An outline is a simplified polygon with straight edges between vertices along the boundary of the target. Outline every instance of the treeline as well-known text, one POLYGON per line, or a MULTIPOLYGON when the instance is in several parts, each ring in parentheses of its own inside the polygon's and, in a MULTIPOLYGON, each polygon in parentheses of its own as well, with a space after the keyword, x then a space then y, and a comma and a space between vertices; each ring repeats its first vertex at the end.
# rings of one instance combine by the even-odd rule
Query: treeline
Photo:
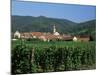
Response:
POLYGON ((95 45, 92 43, 89 45, 85 45, 85 47, 81 46, 73 46, 71 47, 67 46, 63 47, 55 46, 45 47, 41 48, 37 47, 33 49, 33 47, 26 46, 25 44, 21 44, 16 46, 16 47, 12 49, 12 57, 11 55, 12 61, 11 60, 12 64, 12 73, 15 74, 29 73, 46 72, 50 72, 65 71, 78 70, 95 69, 96 57, 95 45))

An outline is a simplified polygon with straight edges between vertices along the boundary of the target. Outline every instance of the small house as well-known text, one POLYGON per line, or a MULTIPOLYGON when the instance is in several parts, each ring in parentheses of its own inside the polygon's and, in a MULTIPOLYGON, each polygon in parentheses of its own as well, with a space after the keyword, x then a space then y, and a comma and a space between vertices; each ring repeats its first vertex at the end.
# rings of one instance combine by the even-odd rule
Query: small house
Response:
POLYGON ((18 38, 17 39, 21 37, 21 33, 20 35, 19 31, 16 31, 14 34, 14 38, 18 38))
POLYGON ((73 37, 73 41, 90 41, 90 36, 86 35, 78 35, 80 36, 75 36, 73 37))

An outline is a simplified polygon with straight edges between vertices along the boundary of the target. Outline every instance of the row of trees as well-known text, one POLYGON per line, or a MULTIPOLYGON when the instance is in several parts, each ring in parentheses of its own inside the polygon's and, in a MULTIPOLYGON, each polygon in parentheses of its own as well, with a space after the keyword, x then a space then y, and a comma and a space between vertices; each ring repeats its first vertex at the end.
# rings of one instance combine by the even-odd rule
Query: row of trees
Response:
MULTIPOLYGON (((64 71, 78 70, 85 69, 89 69, 88 67, 94 65, 95 65, 95 59, 96 61, 95 56, 96 56, 95 53, 95 46, 88 46, 84 47, 80 46, 79 47, 75 46, 71 47, 65 46, 67 47, 60 47, 54 46, 39 48, 34 48, 34 49, 31 47, 24 45, 20 44, 22 45, 17 45, 12 51, 12 72, 13 74, 18 73, 30 73, 43 72, 64 71)), ((90 67, 91 70, 92 68, 90 67)))

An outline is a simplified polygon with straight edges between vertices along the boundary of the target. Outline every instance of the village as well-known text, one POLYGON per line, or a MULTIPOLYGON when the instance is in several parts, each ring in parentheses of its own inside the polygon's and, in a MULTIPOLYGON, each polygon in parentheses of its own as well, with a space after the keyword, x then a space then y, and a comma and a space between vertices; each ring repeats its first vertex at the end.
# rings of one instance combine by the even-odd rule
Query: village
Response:
POLYGON ((57 31, 56 27, 54 24, 52 31, 53 29, 53 33, 48 32, 50 33, 42 32, 21 32, 21 33, 18 31, 16 31, 15 34, 14 32, 12 36, 13 36, 12 40, 23 39, 38 39, 44 41, 49 41, 47 42, 51 41, 55 41, 53 40, 60 41, 89 41, 90 40, 90 36, 87 35, 83 36, 78 35, 74 36, 67 34, 61 34, 58 32, 57 31))

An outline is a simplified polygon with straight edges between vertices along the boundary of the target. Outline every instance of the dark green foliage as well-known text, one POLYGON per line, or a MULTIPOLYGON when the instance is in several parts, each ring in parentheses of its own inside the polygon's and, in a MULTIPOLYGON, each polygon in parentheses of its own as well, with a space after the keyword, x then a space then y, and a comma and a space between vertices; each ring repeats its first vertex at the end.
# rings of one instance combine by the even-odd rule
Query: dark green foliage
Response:
POLYGON ((53 31, 52 28, 53 30, 53 25, 56 24, 57 25, 56 28, 57 26, 57 31, 59 31, 61 33, 66 31, 66 28, 68 28, 67 31, 69 32, 70 31, 72 26, 76 24, 76 23, 73 22, 68 20, 62 19, 50 18, 42 16, 37 17, 25 16, 12 16, 12 22, 11 20, 12 24, 12 32, 16 32, 14 31, 19 30, 21 32, 29 32, 33 31, 46 32, 52 32, 53 31))
POLYGON ((30 73, 31 71, 31 60, 30 62, 31 58, 31 51, 32 49, 31 48, 26 46, 27 45, 19 44, 21 45, 17 45, 12 51, 12 73, 15 73, 13 74, 18 73, 30 73))
POLYGON ((50 45, 48 42, 48 46, 44 46, 38 47, 40 46, 34 47, 34 52, 33 54, 34 56, 32 60, 32 49, 33 45, 32 47, 28 46, 27 46, 24 44, 19 45, 15 47, 12 51, 12 73, 29 73, 46 72, 65 71, 78 70, 91 69, 95 69, 96 54, 95 43, 93 42, 70 42, 63 46, 58 46, 57 43, 55 42, 56 44, 50 45), (32 62, 30 61, 35 60, 32 62))
POLYGON ((87 35, 91 36, 91 41, 96 40, 96 20, 90 20, 92 21, 88 21, 81 23, 77 24, 73 29, 72 33, 76 35, 87 35), (74 32, 73 33, 73 31, 74 31, 74 32))
POLYGON ((42 16, 37 17, 25 16, 12 16, 11 23, 12 21, 12 32, 16 32, 14 31, 19 30, 21 32, 31 32, 33 31, 38 32, 36 31, 41 32, 51 32, 52 34, 53 30, 53 26, 55 23, 58 32, 61 34, 65 34, 78 35, 87 35, 91 36, 94 41, 96 37, 96 20, 92 20, 80 23, 76 23, 68 20, 62 19, 50 18, 42 16))

